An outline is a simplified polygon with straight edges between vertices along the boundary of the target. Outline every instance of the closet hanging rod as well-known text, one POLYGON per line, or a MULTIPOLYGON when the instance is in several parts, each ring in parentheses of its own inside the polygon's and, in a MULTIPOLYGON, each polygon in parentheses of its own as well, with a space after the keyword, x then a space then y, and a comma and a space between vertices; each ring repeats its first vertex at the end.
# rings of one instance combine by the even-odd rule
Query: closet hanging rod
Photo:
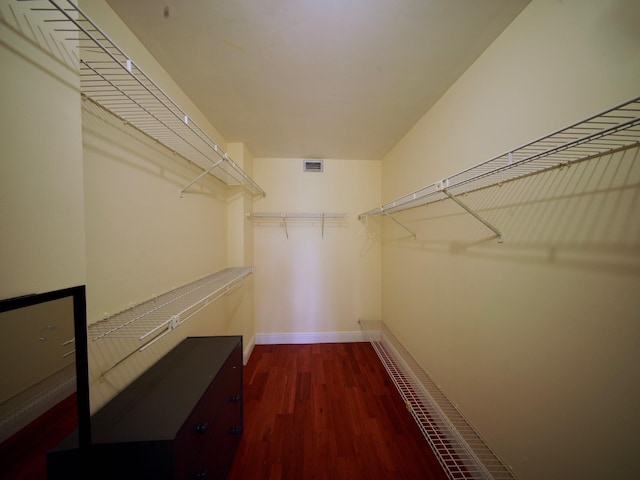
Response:
POLYGON ((186 320, 185 313, 192 312, 197 308, 207 304, 221 293, 226 293, 229 287, 236 283, 241 281, 253 272, 253 267, 237 267, 225 269, 153 298, 88 326, 89 339, 96 341, 105 338, 136 338, 140 340, 144 340, 159 331, 173 328, 186 320))
POLYGON ((253 273, 253 267, 237 267, 225 269, 153 298, 88 326, 88 335, 91 340, 96 341, 106 338, 129 338, 136 339, 143 343, 129 352, 101 373, 101 378, 138 352, 146 349, 184 323, 216 300, 232 291, 241 285, 247 276, 253 273))
POLYGON ((347 213, 336 213, 314 212, 247 212, 246 214, 247 218, 254 217, 254 218, 273 219, 281 220, 287 240, 289 237, 287 219, 304 220, 304 219, 321 220, 321 235, 324 239, 325 221, 328 220, 336 220, 339 222, 349 217, 347 213))
POLYGON ((514 149, 508 152, 466 169, 359 215, 359 220, 367 216, 395 212, 428 204, 448 197, 442 186, 448 184, 447 191, 457 195, 499 184, 531 174, 583 160, 640 144, 640 96, 514 149))
POLYGON ((250 176, 239 167, 219 145, 213 141, 197 123, 169 96, 71 0, 29 0, 36 6, 31 6, 30 10, 46 17, 41 22, 53 25, 53 32, 72 32, 77 34, 77 38, 67 35, 63 41, 70 42, 73 49, 79 51, 80 92, 110 112, 206 171, 210 170, 219 157, 222 161, 210 173, 227 185, 243 185, 256 194, 265 196, 265 193, 250 176), (52 7, 41 7, 48 4, 52 7))
POLYGON ((180 190, 180 197, 183 197, 184 192, 190 187, 194 184, 198 182, 201 178, 208 174, 212 172, 212 170, 218 166, 222 161, 223 160, 218 160, 212 167, 207 170, 205 170, 193 180, 180 190))
POLYGON ((247 212, 246 217, 267 218, 285 218, 308 219, 325 218, 340 219, 347 218, 348 214, 346 213, 335 213, 313 212, 247 212))

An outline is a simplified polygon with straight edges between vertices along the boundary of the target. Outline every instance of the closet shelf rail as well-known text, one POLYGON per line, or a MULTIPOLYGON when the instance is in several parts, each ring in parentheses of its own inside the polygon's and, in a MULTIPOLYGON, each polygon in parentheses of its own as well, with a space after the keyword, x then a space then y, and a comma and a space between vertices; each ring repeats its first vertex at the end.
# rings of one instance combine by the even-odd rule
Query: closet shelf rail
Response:
POLYGON ((383 322, 359 320, 362 331, 374 349, 406 405, 450 480, 516 480, 512 470, 507 466, 458 409, 426 371, 422 369, 411 355, 383 322))
POLYGON ((135 338, 146 343, 139 349, 144 349, 156 340, 186 321, 218 298, 240 285, 247 276, 253 273, 253 267, 237 267, 225 269, 153 298, 88 326, 88 337, 94 341, 106 338, 135 338))
MULTIPOLYGON (((80 78, 80 89, 83 96, 90 99, 135 128, 214 176, 227 185, 241 185, 247 188, 254 194, 265 195, 265 193, 248 174, 243 171, 217 143, 183 110, 121 49, 71 0, 29 0, 29 4, 34 16, 40 19, 41 24, 52 26, 56 35, 65 34, 65 40, 77 52, 80 78)), ((202 175, 182 189, 181 193, 202 177, 202 175)))
POLYGON ((298 220, 321 220, 321 226, 322 238, 324 238, 324 230, 326 221, 340 222, 344 220, 348 217, 348 213, 336 213, 314 212, 247 212, 246 214, 247 218, 259 218, 269 220, 281 220, 283 225, 286 237, 289 238, 287 223, 287 219, 298 220))
MULTIPOLYGON (((389 214, 424 205, 456 195, 460 195, 520 178, 528 175, 563 166, 640 144, 640 96, 605 111, 538 139, 410 193, 359 215, 360 220, 369 216, 389 214)), ((500 238, 500 231, 494 230, 500 238)))
POLYGON ((347 218, 347 213, 335 213, 313 212, 248 212, 246 217, 265 218, 281 218, 304 219, 318 219, 322 218, 331 219, 342 219, 347 218))

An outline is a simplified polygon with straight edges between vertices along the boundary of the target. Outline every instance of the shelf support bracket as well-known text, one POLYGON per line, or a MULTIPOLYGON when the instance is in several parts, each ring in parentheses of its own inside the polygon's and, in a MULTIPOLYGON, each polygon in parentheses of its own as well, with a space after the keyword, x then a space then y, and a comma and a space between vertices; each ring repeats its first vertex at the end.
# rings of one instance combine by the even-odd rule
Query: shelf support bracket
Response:
POLYGON ((146 342, 140 347, 130 352, 102 372, 99 378, 100 383, 104 381, 107 374, 114 369, 139 352, 142 351, 165 335, 171 331, 171 328, 168 328, 158 335, 152 338, 146 342))
POLYGON ((200 180, 202 178, 206 175, 210 173, 224 161, 222 160, 218 160, 212 167, 207 170, 205 170, 201 173, 192 181, 180 190, 180 197, 182 198, 185 191, 200 180))
POLYGON ((414 239, 418 239, 416 233, 400 222, 396 219, 389 213, 385 211, 383 211, 384 214, 393 221, 399 226, 411 234, 411 235, 414 239))
POLYGON ((482 223, 496 234, 498 243, 503 243, 503 236, 500 230, 487 221, 463 202, 445 188, 442 188, 441 191, 456 203, 469 213, 475 218, 482 223))

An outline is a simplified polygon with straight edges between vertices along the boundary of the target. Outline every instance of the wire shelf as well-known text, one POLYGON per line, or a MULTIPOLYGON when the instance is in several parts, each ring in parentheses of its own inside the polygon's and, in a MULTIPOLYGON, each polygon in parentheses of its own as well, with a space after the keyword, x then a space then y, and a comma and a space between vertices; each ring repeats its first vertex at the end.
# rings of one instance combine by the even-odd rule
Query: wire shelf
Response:
POLYGON ((215 143, 195 121, 183 110, 122 50, 71 0, 17 0, 29 8, 32 25, 28 30, 51 32, 48 36, 63 44, 51 49, 52 53, 58 53, 66 63, 75 63, 79 70, 81 94, 92 100, 122 120, 219 179, 227 185, 243 185, 255 194, 265 195, 264 191, 238 166, 220 146, 215 143))
POLYGON ((417 363, 382 322, 367 322, 360 320, 360 326, 373 347, 415 420, 450 480, 515 480, 514 475, 480 436, 429 376, 417 363))
POLYGON ((528 175, 563 166, 640 144, 640 97, 631 100, 551 134, 436 182, 360 215, 360 219, 372 215, 388 214, 425 205, 451 196, 446 193, 458 195, 511 181, 528 175))
POLYGON ((272 220, 282 221, 282 225, 287 239, 289 238, 289 234, 287 226, 287 220, 311 220, 312 222, 318 220, 321 222, 321 234, 323 239, 324 237, 325 224, 332 222, 339 225, 343 223, 349 215, 345 213, 305 212, 249 212, 245 215, 249 218, 254 217, 252 218, 262 219, 266 221, 274 221, 272 220))
POLYGON ((242 283, 245 277, 253 273, 253 267, 228 268, 183 286, 144 302, 98 322, 89 325, 88 330, 89 338, 95 341, 105 337, 118 338, 136 338, 140 340, 153 340, 177 327, 203 308, 218 298, 242 283))
POLYGON ((329 219, 343 219, 347 217, 347 213, 334 213, 312 212, 250 212, 246 214, 248 217, 265 218, 281 218, 304 219, 320 219, 324 218, 329 219))

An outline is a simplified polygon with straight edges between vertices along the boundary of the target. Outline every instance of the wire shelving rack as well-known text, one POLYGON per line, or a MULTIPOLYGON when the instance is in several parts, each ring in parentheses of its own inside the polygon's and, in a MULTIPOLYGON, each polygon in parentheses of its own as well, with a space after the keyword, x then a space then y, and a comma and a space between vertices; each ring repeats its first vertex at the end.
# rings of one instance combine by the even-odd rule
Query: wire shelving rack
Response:
POLYGON ((324 212, 246 212, 247 218, 252 218, 261 219, 267 221, 281 221, 287 240, 289 236, 287 220, 300 221, 319 221, 321 225, 321 232, 322 238, 324 238, 325 224, 340 224, 346 221, 348 217, 348 213, 324 212))
POLYGON ((253 267, 237 267, 225 269, 158 296, 88 326, 88 332, 89 338, 95 341, 105 337, 118 338, 136 338, 141 341, 154 340, 167 333, 186 321, 209 304, 236 287, 249 275, 253 272, 253 267))
MULTIPOLYGON (((359 215, 360 221, 375 215, 389 215, 405 210, 426 205, 447 198, 451 198, 472 214, 489 228, 493 230, 501 241, 502 235, 500 231, 480 217, 457 198, 457 196, 551 169, 570 165, 577 162, 597 157, 612 152, 640 145, 640 96, 500 155, 433 183, 359 215)), ((415 236, 408 227, 400 225, 407 230, 415 236)))
POLYGON ((479 435, 473 427, 430 377, 417 363, 383 322, 375 322, 360 320, 359 322, 364 334, 373 347, 398 391, 450 480, 512 480, 516 478, 511 470, 479 435))
POLYGON ((88 337, 93 341, 108 338, 125 338, 136 339, 141 342, 140 346, 121 358, 101 374, 102 378, 107 373, 138 352, 144 350, 185 322, 213 302, 241 285, 247 276, 253 273, 254 267, 234 267, 224 269, 195 281, 177 288, 94 323, 88 326, 88 337))
POLYGON ((47 47, 51 53, 69 65, 73 64, 79 72, 79 83, 82 97, 93 101, 123 121, 202 169, 202 173, 181 190, 181 194, 205 175, 211 174, 227 185, 242 185, 257 195, 266 195, 260 187, 182 108, 119 47, 71 0, 14 0, 15 10, 4 16, 16 18, 16 24, 24 24, 23 32, 32 32, 35 41, 47 47))

